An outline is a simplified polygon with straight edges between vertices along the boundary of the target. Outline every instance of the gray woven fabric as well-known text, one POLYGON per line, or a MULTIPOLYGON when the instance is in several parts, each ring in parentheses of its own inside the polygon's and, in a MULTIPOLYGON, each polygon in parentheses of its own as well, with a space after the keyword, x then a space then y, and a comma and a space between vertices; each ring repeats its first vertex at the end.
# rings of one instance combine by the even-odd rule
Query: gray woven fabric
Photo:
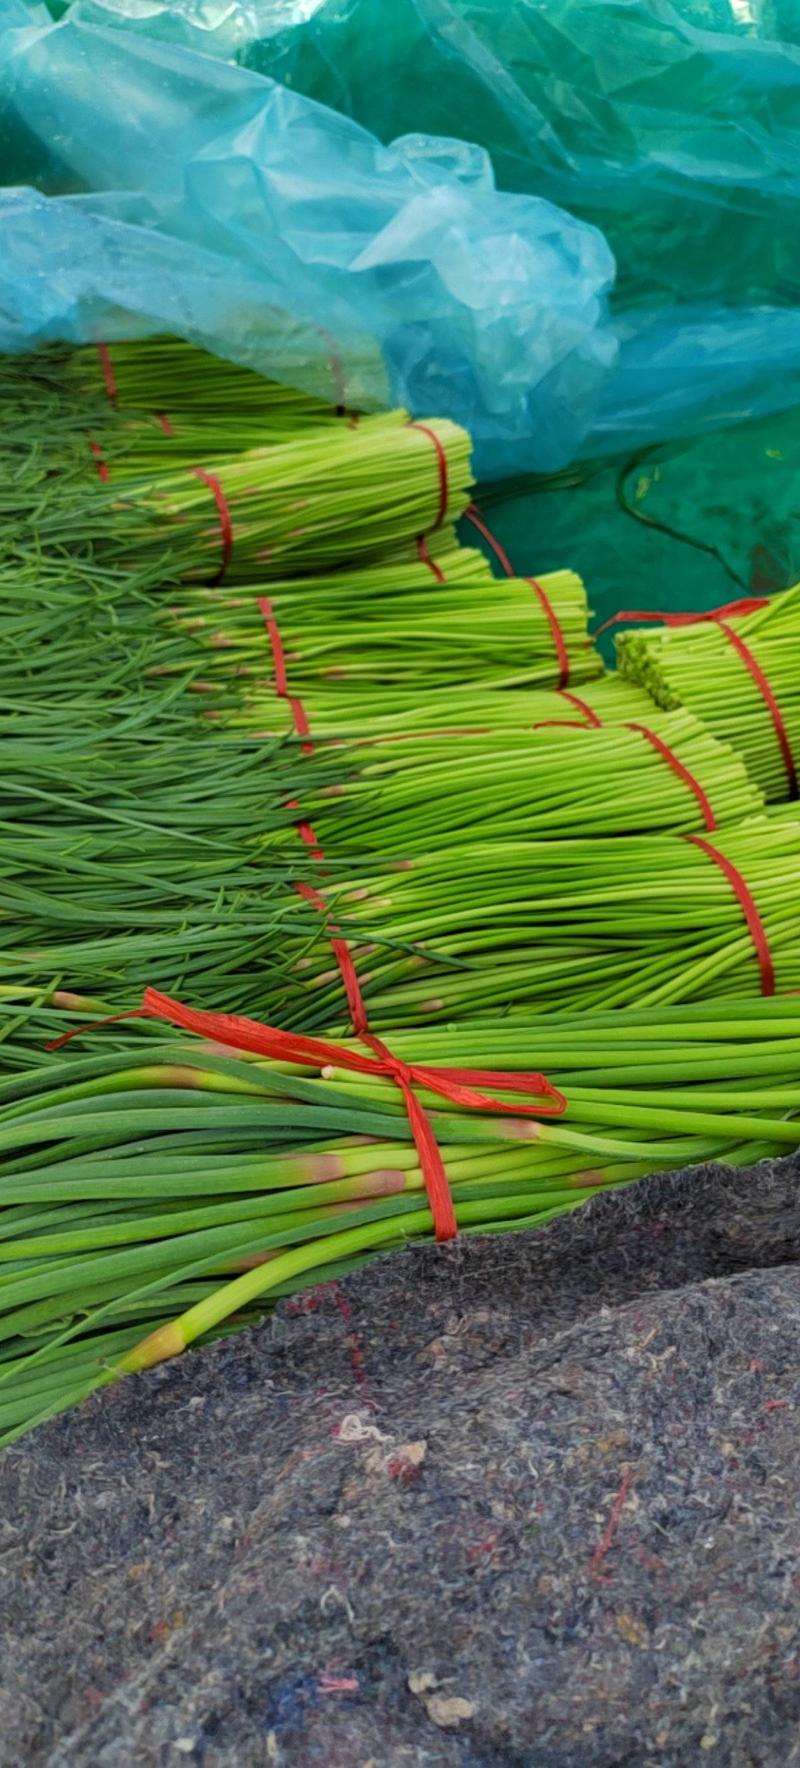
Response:
POLYGON ((355 1768, 688 1768, 800 1763, 800 1456, 797 1439, 800 1318, 798 1166, 786 1161, 735 1174, 718 1168, 653 1181, 596 1202, 544 1232, 403 1252, 333 1288, 286 1303, 266 1326, 119 1387, 18 1445, 0 1460, 0 1764, 121 1768, 149 1764, 355 1768))

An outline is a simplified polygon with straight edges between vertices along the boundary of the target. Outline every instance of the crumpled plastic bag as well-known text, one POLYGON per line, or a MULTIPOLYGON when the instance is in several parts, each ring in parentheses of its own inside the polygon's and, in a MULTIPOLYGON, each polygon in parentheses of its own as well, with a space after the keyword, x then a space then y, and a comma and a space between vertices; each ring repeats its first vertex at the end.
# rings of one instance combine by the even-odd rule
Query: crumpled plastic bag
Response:
POLYGON ((0 34, 0 133, 18 123, 46 149, 51 169, 44 188, 67 197, 23 189, 1 192, 0 347, 21 349, 47 337, 92 338, 168 329, 337 402, 369 408, 389 404, 448 415, 473 431, 478 472, 551 471, 573 456, 591 422, 616 345, 606 311, 614 259, 600 234, 539 197, 497 192, 488 155, 460 141, 409 137, 386 149, 355 123, 255 73, 147 36, 92 26, 68 15, 61 25, 21 25, 17 8, 0 34))
POLYGON ((798 249, 792 220, 800 176, 800 8, 795 0, 524 0, 211 0, 74 0, 72 15, 169 40, 239 61, 343 112, 386 141, 409 132, 469 136, 489 151, 500 187, 544 195, 603 228, 617 257, 621 290, 671 300, 774 298, 796 267, 798 249), (788 224, 782 237, 774 237, 779 218, 788 224))
MULTIPOLYGON (((800 399, 800 307, 796 303, 796 198, 800 181, 800 5, 788 0, 491 0, 212 0, 75 0, 68 12, 71 46, 50 44, 46 79, 34 57, 13 117, 50 161, 45 173, 19 174, 45 191, 124 183, 132 192, 125 218, 148 228, 188 230, 194 244, 218 253, 219 202, 205 207, 210 158, 239 203, 244 183, 234 113, 247 114, 254 88, 216 83, 212 65, 235 61, 286 81, 285 101, 263 99, 261 139, 248 124, 249 180, 302 191, 306 218, 315 191, 321 208, 330 185, 318 184, 320 154, 338 180, 351 151, 331 112, 289 109, 297 90, 327 101, 387 139, 408 130, 466 131, 491 154, 499 184, 547 197, 604 229, 619 264, 609 326, 596 236, 570 232, 564 211, 532 249, 528 221, 494 192, 486 155, 465 143, 406 135, 389 151, 393 167, 359 136, 359 247, 335 266, 319 263, 296 202, 284 211, 289 264, 303 230, 302 270, 277 302, 294 300, 298 327, 308 322, 308 361, 296 326, 286 374, 327 397, 336 378, 347 381, 351 403, 401 399, 418 412, 435 407, 469 425, 477 438, 477 468, 485 478, 557 469, 568 456, 619 454, 787 409, 800 399), (439 228, 432 191, 420 230, 394 176, 398 162, 431 167, 443 190, 471 189, 469 221, 439 228), (177 173, 192 119, 196 127, 185 172, 199 203, 165 219, 156 143, 177 173), (74 72, 85 61, 90 86, 105 78, 103 43, 116 40, 131 72, 111 79, 126 127, 74 72), (319 308, 335 312, 338 377, 320 355, 319 308), (368 250, 369 280, 359 255, 391 184, 397 214, 368 250), (144 74, 134 57, 149 45, 177 58, 144 74), (50 92, 61 68, 73 91, 36 102, 36 81, 50 92), (283 156, 264 146, 273 126, 292 131, 283 156), (308 276, 317 276, 320 300, 311 313, 305 303, 308 276), (175 89, 179 66, 182 97, 177 137, 175 89), (101 23, 107 35, 74 36, 101 23), (377 201, 368 220, 367 183, 377 201), (562 299, 569 275, 580 285, 562 299)), ((265 337, 244 336, 226 312, 225 325, 203 331, 202 341, 281 376, 285 326, 272 364, 265 337)), ((244 230, 224 248, 237 277, 250 274, 249 245, 264 225, 259 202, 248 200, 244 230)), ((273 308, 283 246, 272 254, 266 304, 273 308)))

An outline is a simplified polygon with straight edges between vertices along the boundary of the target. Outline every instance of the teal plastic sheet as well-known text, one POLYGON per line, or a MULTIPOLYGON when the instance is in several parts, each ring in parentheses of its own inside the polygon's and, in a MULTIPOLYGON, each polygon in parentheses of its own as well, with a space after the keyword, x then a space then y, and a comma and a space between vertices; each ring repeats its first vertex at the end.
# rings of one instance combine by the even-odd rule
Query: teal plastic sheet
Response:
MULTIPOLYGON (((771 593, 800 581, 800 413, 794 412, 710 436, 638 454, 619 463, 588 463, 521 495, 511 495, 502 487, 486 488, 480 502, 486 521, 519 573, 542 573, 568 565, 581 573, 587 585, 596 628, 621 609, 709 611, 743 595, 771 593)), ((471 544, 482 544, 473 526, 465 521, 463 537, 471 544)), ((600 641, 609 660, 613 654, 613 628, 600 641)))
POLYGON ((6 253, 6 337, 96 336, 98 327, 175 325, 185 281, 181 330, 205 344, 338 401, 370 407, 400 401, 417 414, 435 409, 471 427, 482 478, 549 472, 578 457, 614 457, 783 412, 800 402, 800 312, 796 216, 800 177, 800 7, 792 0, 417 0, 76 0, 59 27, 41 28, 44 8, 7 0, 0 10, 0 149, 15 181, 72 202, 70 213, 17 193, 6 253), (30 284, 30 228, 36 218, 46 293, 30 284))
POLYGON ((800 172, 800 8, 795 0, 524 0, 220 0, 77 0, 71 15, 235 59, 350 116, 387 142, 408 132, 467 136, 488 150, 501 188, 538 193, 591 220, 605 231, 618 260, 620 293, 673 301, 774 299, 796 270, 797 248, 793 214, 800 172))
POLYGON ((40 190, 1 190, 0 347, 20 349, 49 337, 91 338, 167 328, 343 404, 445 414, 472 430, 479 472, 550 471, 572 457, 591 423, 617 346, 606 313, 614 260, 601 234, 538 196, 497 192, 488 155, 462 141, 412 137, 385 148, 355 123, 260 75, 144 34, 96 27, 68 16, 61 25, 14 26, 0 33, 0 135, 22 128, 43 147, 54 169, 40 190))

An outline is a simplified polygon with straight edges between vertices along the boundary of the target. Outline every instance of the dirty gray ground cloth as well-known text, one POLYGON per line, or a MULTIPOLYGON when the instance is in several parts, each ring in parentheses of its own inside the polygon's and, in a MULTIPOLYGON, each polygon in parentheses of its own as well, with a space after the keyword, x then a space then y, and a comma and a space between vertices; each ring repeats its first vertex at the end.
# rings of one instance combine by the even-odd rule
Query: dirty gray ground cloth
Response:
POLYGON ((24 1765, 277 1764, 279 1768, 589 1768, 800 1763, 800 1446, 796 1437, 800 1385, 799 1168, 786 1161, 738 1174, 717 1169, 648 1183, 599 1201, 544 1233, 405 1252, 334 1288, 288 1303, 264 1328, 125 1384, 0 1458, 0 1763, 24 1765))

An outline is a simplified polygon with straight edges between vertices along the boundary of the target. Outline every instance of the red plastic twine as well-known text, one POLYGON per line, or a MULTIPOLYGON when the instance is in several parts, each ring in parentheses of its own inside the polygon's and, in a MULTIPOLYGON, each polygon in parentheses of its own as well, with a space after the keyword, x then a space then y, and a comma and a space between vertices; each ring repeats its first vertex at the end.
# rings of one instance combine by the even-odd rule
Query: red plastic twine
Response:
POLYGON ((302 701, 289 693, 284 651, 281 636, 271 601, 266 597, 260 597, 258 603, 259 610, 264 620, 271 646, 275 679, 275 690, 278 696, 285 699, 289 705, 295 731, 303 740, 303 753, 313 753, 313 745, 310 741, 310 728, 302 701))
MULTIPOLYGON (((117 397, 117 389, 115 381, 108 347, 100 343, 97 347, 106 392, 112 403, 116 403, 117 397)), ((101 446, 90 436, 87 438, 89 448, 96 463, 96 469, 99 477, 103 483, 108 483, 110 479, 110 474, 108 466, 104 458, 101 446)))
POLYGON ((103 456, 102 449, 98 443, 89 436, 88 443, 91 452, 96 462, 97 472, 102 482, 106 483, 110 480, 110 475, 108 467, 103 456))
MULTIPOLYGON (((235 1049, 306 1067, 332 1067, 394 1080, 401 1090, 416 1146, 438 1242, 456 1236, 457 1226, 448 1180, 433 1128, 413 1088, 418 1086, 435 1093, 452 1105, 497 1113, 541 1117, 561 1116, 566 1109, 567 1099, 541 1074, 430 1066, 406 1062, 392 1055, 381 1040, 365 1031, 357 1033, 373 1054, 369 1057, 337 1044, 283 1031, 243 1017, 192 1009, 148 987, 139 1008, 112 1016, 99 1023, 108 1024, 135 1018, 156 1018, 235 1049), (514 1103, 494 1097, 478 1089, 486 1087, 537 1096, 536 1103, 514 1103)), ((96 1026, 80 1026, 47 1046, 56 1049, 83 1031, 96 1026)))
POLYGON ((589 728, 602 728, 602 721, 595 710, 589 706, 586 702, 573 692, 560 688, 557 691, 559 695, 584 715, 589 728))
POLYGON ((597 629, 594 638, 615 624, 626 622, 658 622, 669 627, 688 626, 701 623, 715 623, 732 645, 757 686, 770 714, 786 773, 789 799, 795 799, 798 795, 797 768, 783 717, 773 690, 758 661, 740 634, 727 624, 729 618, 747 616, 766 607, 770 599, 766 597, 750 597, 729 603, 707 613, 666 613, 657 611, 623 610, 613 616, 597 629))
POLYGON ((732 861, 704 838, 697 835, 688 835, 684 838, 701 849, 721 870, 735 893, 743 912, 757 955, 760 973, 761 993, 765 996, 775 995, 775 978, 773 961, 766 932, 753 896, 744 878, 732 861))
MULTIPOLYGON (((446 453, 438 435, 426 425, 410 421, 407 427, 418 430, 429 438, 433 444, 436 452, 439 477, 439 502, 436 519, 433 525, 433 531, 438 530, 442 525, 446 516, 449 502, 448 470, 446 453)), ((420 560, 429 568, 438 584, 445 583, 445 577, 438 564, 430 556, 425 535, 421 534, 417 536, 417 547, 420 560)))
MULTIPOLYGON (((295 885, 296 892, 325 916, 332 948, 338 964, 354 1033, 361 1038, 369 1035, 369 1023, 352 954, 338 927, 330 921, 325 899, 311 884, 301 881, 295 885)), ((260 597, 258 605, 264 621, 272 652, 276 694, 287 702, 295 732, 301 737, 303 754, 311 754, 315 751, 307 715, 302 699, 290 693, 282 638, 273 606, 268 597, 260 597)), ((298 832, 314 860, 321 864, 326 858, 312 825, 303 819, 297 822, 298 832)), ((299 809, 299 803, 295 800, 289 802, 288 808, 299 809)))
POLYGON ((708 797, 699 781, 672 750, 654 731, 638 723, 628 723, 625 728, 639 732, 666 761, 672 770, 692 792, 700 808, 706 830, 712 831, 717 828, 717 822, 708 797))
POLYGON ((582 722, 564 719, 553 719, 538 721, 531 728, 535 730, 556 727, 578 728, 582 729, 591 728, 602 728, 602 721, 595 710, 574 693, 561 688, 554 691, 583 715, 582 722))
POLYGON ((118 390, 114 375, 109 348, 106 344, 102 343, 97 346, 106 393, 110 400, 115 404, 118 398, 118 390))
POLYGON ((148 987, 135 1017, 160 1018, 205 1038, 278 1061, 316 1068, 331 1066, 395 1081, 402 1092, 420 1161, 438 1241, 454 1237, 457 1227, 449 1186, 440 1151, 430 1121, 413 1088, 422 1086, 455 1106, 525 1116, 558 1116, 566 1109, 566 1098, 542 1075, 430 1066, 405 1062, 391 1054, 379 1038, 361 1032, 361 1038, 374 1054, 368 1056, 334 1043, 282 1031, 240 1016, 193 1010, 148 987), (536 1104, 504 1102, 480 1090, 485 1087, 538 1096, 536 1104))
POLYGON ((199 466, 190 469, 211 491, 217 510, 219 521, 222 554, 220 568, 211 583, 218 585, 224 580, 232 554, 234 537, 231 515, 222 487, 217 477, 199 466))
POLYGON ((784 720, 772 688, 755 656, 738 633, 721 618, 716 621, 727 636, 756 683, 769 710, 780 749, 787 778, 789 799, 796 799, 798 794, 798 782, 795 762, 784 720))
MULTIPOLYGON (((622 727, 639 733, 663 758, 671 769, 691 791, 699 805, 705 827, 710 831, 717 829, 717 822, 710 801, 701 784, 670 747, 650 728, 635 722, 628 722, 622 727)), ((586 723, 563 719, 544 720, 534 724, 533 729, 560 727, 587 729, 604 728, 598 714, 576 695, 561 690, 562 697, 586 715, 586 723)))
MULTIPOLYGON (((554 608, 542 584, 534 577, 525 577, 526 581, 536 594, 549 623, 559 665, 559 690, 566 689, 570 676, 569 657, 563 633, 554 608)), ((485 539, 507 575, 513 578, 516 574, 504 549, 484 521, 477 506, 472 503, 464 513, 466 517, 485 539)))
MULTIPOLYGON (((109 347, 101 343, 97 347, 105 389, 109 399, 115 406, 118 402, 118 389, 114 374, 109 347)), ((89 437, 89 447, 97 463, 97 472, 103 482, 108 482, 111 476, 99 445, 89 437)), ((175 432, 168 415, 165 411, 158 411, 154 414, 166 437, 173 437, 175 432)))
MULTIPOLYGON (((538 1105, 511 1105, 507 1109, 518 1114, 546 1116, 562 1115, 567 1102, 545 1077, 537 1074, 503 1075, 489 1071, 429 1068, 405 1062, 393 1055, 382 1041, 372 1034, 353 956, 340 928, 330 920, 326 899, 308 882, 299 882, 294 888, 325 917, 331 946, 339 968, 353 1032, 373 1054, 371 1059, 316 1040, 282 1033, 232 1015, 194 1014, 148 989, 144 1005, 158 1001, 166 1009, 155 1016, 174 1017, 174 1022, 238 1047, 316 1066, 321 1061, 393 1079, 402 1093, 418 1156, 438 1242, 457 1236, 457 1222, 443 1160, 429 1120, 413 1089, 420 1084, 454 1103, 471 1108, 505 1111, 505 1105, 476 1091, 472 1083, 540 1095, 538 1105), (238 1041, 242 1035, 267 1040, 256 1043, 238 1041)), ((295 731, 303 740, 303 753, 312 753, 314 748, 303 700, 290 693, 283 642, 273 605, 267 596, 258 600, 272 651, 276 693, 287 702, 295 731)), ((313 859, 321 864, 326 857, 309 822, 298 821, 298 830, 313 859)), ((289 807, 300 809, 296 800, 289 807)))
POLYGON ((424 434, 432 443, 436 452, 439 478, 439 501, 436 519, 433 525, 434 532, 441 527, 447 514, 449 499, 448 472, 446 453, 440 438, 433 429, 422 423, 410 421, 407 426, 424 434))
POLYGON ((437 562, 431 557, 425 536, 420 534, 417 538, 417 548, 420 561, 427 566, 439 584, 445 583, 445 576, 437 562))
MULTIPOLYGON (((211 490, 218 514, 221 542, 221 562, 219 571, 211 581, 215 584, 221 583, 226 575, 232 554, 234 539, 233 526, 229 508, 220 482, 216 476, 199 467, 189 469, 211 490)), ((106 392, 111 402, 117 404, 118 392, 108 345, 100 344, 98 350, 106 392)), ((90 440, 90 447, 98 463, 97 471, 104 481, 109 480, 109 473, 99 446, 90 440)), ((166 437, 174 436, 174 429, 166 412, 160 411, 154 413, 166 437)))

